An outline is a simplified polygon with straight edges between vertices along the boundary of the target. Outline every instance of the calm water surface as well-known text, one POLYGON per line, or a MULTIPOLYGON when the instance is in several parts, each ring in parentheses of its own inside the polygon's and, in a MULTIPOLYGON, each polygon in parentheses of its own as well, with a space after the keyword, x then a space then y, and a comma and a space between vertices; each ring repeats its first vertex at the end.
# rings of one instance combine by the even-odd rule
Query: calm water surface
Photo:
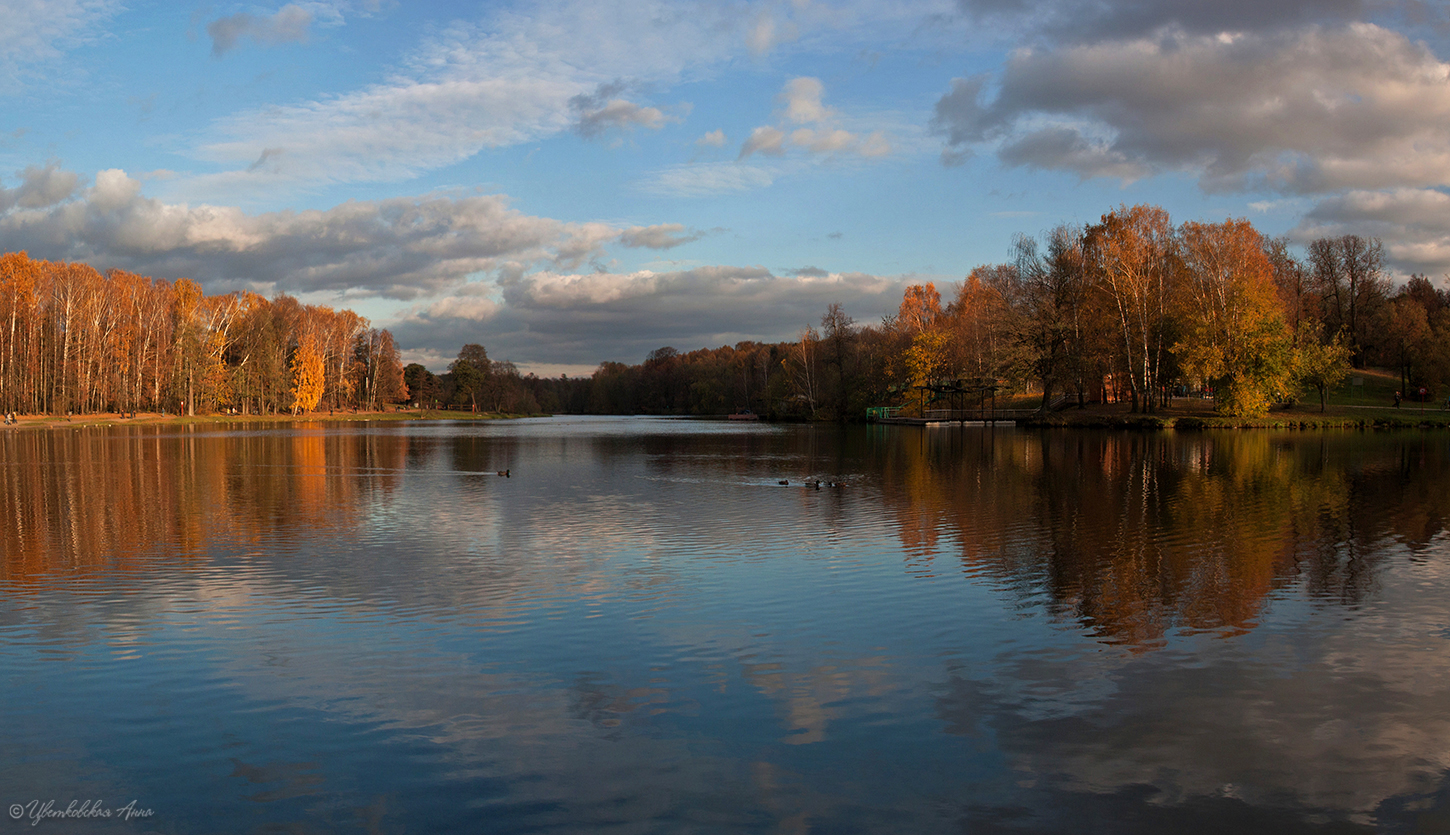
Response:
POLYGON ((1 805, 77 801, 152 811, 133 820, 2 819, 9 831, 94 832, 1450 832, 1450 434, 1276 433, 1160 434, 746 425, 671 420, 560 418, 509 423, 215 428, 100 427, 0 435, 0 779, 1 805), (808 476, 840 483, 818 490, 801 486, 808 476))

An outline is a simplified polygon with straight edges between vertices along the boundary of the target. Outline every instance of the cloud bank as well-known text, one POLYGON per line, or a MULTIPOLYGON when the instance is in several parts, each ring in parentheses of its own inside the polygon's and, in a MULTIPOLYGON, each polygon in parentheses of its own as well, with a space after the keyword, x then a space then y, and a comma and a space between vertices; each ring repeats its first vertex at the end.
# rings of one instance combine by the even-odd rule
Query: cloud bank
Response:
POLYGON ((1205 190, 1222 191, 1263 188, 1292 193, 1319 193, 1345 188, 1377 188, 1450 182, 1450 135, 1443 130, 1450 108, 1450 66, 1400 33, 1358 22, 1339 29, 1312 28, 1283 33, 1201 36, 1180 33, 1169 37, 1015 52, 996 81, 984 76, 957 79, 936 105, 934 128, 946 138, 946 160, 958 161, 978 147, 990 147, 1005 164, 1071 172, 1083 177, 1113 177, 1128 180, 1174 171, 1197 173, 1205 190))
POLYGON ((490 354, 545 363, 572 363, 611 360, 639 363, 651 350, 670 344, 684 350, 749 340, 774 341, 794 338, 804 326, 817 322, 829 303, 838 301, 853 315, 865 320, 895 308, 908 277, 802 270, 793 277, 777 275, 763 266, 708 266, 672 272, 572 273, 542 271, 503 282, 499 288, 471 284, 461 292, 411 310, 394 329, 402 343, 443 358, 457 352, 457 346, 487 335, 490 354))
MULTIPOLYGON (((471 275, 516 273, 541 266, 570 269, 600 254, 603 245, 621 234, 609 224, 577 224, 526 215, 510 208, 506 196, 479 194, 433 194, 368 201, 350 201, 324 211, 286 211, 248 214, 232 206, 170 204, 140 195, 141 183, 120 170, 101 171, 90 188, 79 189, 77 175, 51 167, 26 170, 15 187, 0 189, 0 251, 28 250, 34 258, 86 261, 101 269, 117 267, 163 278, 191 277, 213 292, 241 289, 295 293, 330 292, 408 300, 444 290, 471 275)), ((673 227, 637 230, 642 241, 658 243, 679 232, 673 227)))
POLYGON ((212 293, 243 289, 264 293, 331 294, 346 304, 375 297, 413 303, 392 327, 403 348, 416 358, 452 356, 464 342, 484 342, 495 355, 530 364, 592 365, 604 359, 638 360, 651 350, 670 343, 685 349, 754 340, 790 339, 836 301, 866 320, 895 308, 907 279, 807 267, 778 274, 762 266, 702 266, 679 271, 579 272, 581 265, 602 263, 610 246, 667 251, 723 230, 696 230, 674 222, 621 228, 607 223, 568 223, 518 212, 502 194, 441 193, 344 203, 326 210, 247 213, 231 206, 170 204, 141 194, 141 182, 119 169, 100 171, 89 185, 74 173, 52 166, 27 169, 0 185, 0 251, 27 250, 33 258, 87 262, 101 270, 117 267, 160 278, 192 277, 212 293))
POLYGON ((1450 229, 1427 212, 1441 210, 1450 171, 1450 65, 1408 31, 1433 33, 1450 21, 1443 10, 1343 0, 1288 0, 1282 3, 1181 0, 1070 0, 1033 4, 1012 0, 959 0, 959 9, 971 20, 1005 26, 1027 44, 1013 50, 999 71, 955 78, 936 103, 930 129, 943 139, 941 161, 950 167, 984 155, 1006 166, 1128 182, 1166 175, 1193 176, 1208 193, 1261 193, 1318 200, 1291 234, 1298 240, 1350 232, 1381 237, 1397 271, 1450 272, 1450 229), (1387 16, 1397 16, 1403 26, 1390 29, 1387 16))

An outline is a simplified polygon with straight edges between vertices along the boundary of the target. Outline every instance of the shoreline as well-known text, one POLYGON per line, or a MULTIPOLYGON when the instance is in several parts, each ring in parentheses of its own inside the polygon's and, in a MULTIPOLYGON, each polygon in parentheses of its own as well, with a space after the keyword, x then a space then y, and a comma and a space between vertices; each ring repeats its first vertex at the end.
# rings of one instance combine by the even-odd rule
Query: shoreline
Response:
MULTIPOLYGON (((1105 406, 1069 407, 1061 411, 1016 421, 1019 428, 1058 429, 1166 430, 1197 431, 1223 429, 1319 430, 1326 429, 1450 429, 1450 411, 1437 406, 1420 411, 1417 403, 1414 407, 1332 406, 1326 412, 1295 407, 1276 411, 1262 417, 1227 417, 1208 410, 1171 407, 1155 413, 1131 413, 1125 403, 1105 406)), ((231 415, 219 414, 190 416, 143 412, 127 418, 118 413, 99 413, 80 415, 20 415, 16 424, 0 427, 1 432, 105 426, 164 426, 431 421, 478 422, 553 416, 549 414, 474 413, 457 411, 408 409, 395 411, 343 412, 315 412, 305 415, 231 415)))
POLYGON ((7 431, 105 426, 161 426, 184 425, 313 423, 319 422, 338 423, 392 421, 447 420, 466 422, 505 420, 546 416, 542 414, 475 413, 443 410, 420 410, 409 409, 397 411, 315 412, 303 415, 280 414, 260 415, 237 415, 215 414, 190 416, 140 411, 131 418, 115 412, 72 415, 18 415, 16 424, 0 426, 0 430, 7 431))
POLYGON ((1019 421, 1017 425, 1028 428, 1074 428, 1202 431, 1216 429, 1268 429, 1291 430, 1340 429, 1450 429, 1450 412, 1437 405, 1422 410, 1416 405, 1397 408, 1390 406, 1330 406, 1326 411, 1297 407, 1272 411, 1263 417, 1234 417, 1219 415, 1211 411, 1168 408, 1155 413, 1130 413, 1126 408, 1081 410, 1071 407, 1063 411, 1019 421))

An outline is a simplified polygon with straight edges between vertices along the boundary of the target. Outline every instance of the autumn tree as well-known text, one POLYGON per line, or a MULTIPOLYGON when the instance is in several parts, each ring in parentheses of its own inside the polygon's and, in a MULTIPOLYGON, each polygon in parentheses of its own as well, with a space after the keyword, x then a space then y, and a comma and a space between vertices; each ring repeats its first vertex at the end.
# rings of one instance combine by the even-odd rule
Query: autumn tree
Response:
POLYGON ((1410 295, 1402 294, 1386 303, 1381 316, 1378 340, 1380 344, 1376 354, 1400 373, 1400 390, 1408 395, 1411 385, 1427 382, 1424 375, 1430 359, 1436 352, 1429 317, 1424 307, 1410 295))
POLYGON ((1190 222, 1181 227, 1182 284, 1185 307, 1179 342, 1174 346, 1185 371, 1208 381, 1215 391, 1218 411, 1237 416, 1258 416, 1266 414, 1271 403, 1286 393, 1293 373, 1292 339, 1285 322, 1273 268, 1261 237, 1245 219, 1213 224, 1190 222))
POLYGON ((356 379, 352 387, 362 395, 362 401, 367 409, 377 409, 379 405, 402 402, 408 398, 409 390, 404 377, 404 371, 393 336, 388 330, 369 329, 355 336, 354 361, 356 379))
POLYGON ((315 409, 323 396, 325 384, 325 372, 323 356, 316 346, 317 338, 309 333, 302 338, 293 354, 290 365, 292 408, 293 414, 308 413, 315 409))
POLYGON ((1123 207, 1102 216, 1101 222, 1087 228, 1084 243, 1088 265, 1096 287, 1104 296, 1113 315, 1116 333, 1117 366, 1128 381, 1134 411, 1152 411, 1157 405, 1165 356, 1169 347, 1169 314, 1179 268, 1176 240, 1167 212, 1156 206, 1138 205, 1131 208, 1123 207))
POLYGON ((1436 315, 1450 306, 1450 300, 1445 292, 1434 287, 1429 278, 1423 274, 1412 274, 1397 295, 1412 301, 1425 310, 1428 319, 1433 319, 1436 315))
POLYGON ((781 364, 793 386, 793 399, 803 407, 804 417, 814 417, 818 406, 817 391, 819 374, 818 369, 820 337, 814 327, 806 327, 801 333, 795 344, 791 346, 781 364))
POLYGON ((923 285, 913 284, 906 287, 895 321, 896 327, 909 334, 913 334, 932 327, 942 314, 940 294, 931 281, 923 285))
POLYGON ((1040 381, 1043 390, 1042 409, 1050 407, 1055 392, 1066 389, 1075 390, 1081 403, 1087 387, 1087 367, 1085 351, 1091 319, 1087 306, 1090 301, 1088 278, 1083 259, 1083 231, 1075 227, 1059 226, 1046 235, 1042 243, 1029 236, 1017 236, 1013 245, 1015 276, 1019 286, 1017 311, 1012 320, 1013 332, 1028 370, 1040 381))
POLYGON ((939 330, 928 330, 917 334, 913 339, 912 344, 905 357, 910 383, 913 387, 926 386, 950 375, 951 370, 949 349, 950 341, 946 333, 939 330))
POLYGON ((683 412, 687 395, 680 352, 672 346, 663 346, 650 352, 640 367, 636 377, 639 388, 637 394, 637 406, 642 412, 652 414, 674 414, 683 412))
POLYGON ((1006 264, 975 267, 962 284, 941 321, 947 335, 944 375, 966 374, 979 379, 993 381, 1010 372, 1016 358, 1014 333, 1017 313, 1014 306, 1019 280, 1015 266, 1006 264))
POLYGON ((30 259, 25 252, 0 255, 0 323, 4 328, 4 345, 0 352, 0 408, 5 412, 36 410, 36 335, 40 309, 39 288, 41 280, 41 264, 30 259))

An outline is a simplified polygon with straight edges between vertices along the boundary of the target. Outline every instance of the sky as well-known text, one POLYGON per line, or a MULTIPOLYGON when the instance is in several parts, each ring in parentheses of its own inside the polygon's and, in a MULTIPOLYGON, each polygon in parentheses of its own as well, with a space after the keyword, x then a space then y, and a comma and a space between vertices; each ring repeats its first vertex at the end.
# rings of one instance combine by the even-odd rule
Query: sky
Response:
POLYGON ((1393 275, 1450 273, 1450 11, 1442 2, 1354 0, 818 0, 445 2, 373 0, 248 4, 78 0, 0 0, 0 250, 200 282, 209 294, 243 289, 355 310, 396 335, 404 357, 440 371, 469 341, 538 375, 587 374, 602 361, 641 362, 650 351, 793 339, 836 301, 861 324, 894 312, 907 283, 958 283, 975 266, 1008 260, 1014 236, 1091 222, 1119 205, 1160 204, 1177 221, 1241 218, 1301 245, 1320 236, 1353 233, 1381 239, 1393 275))

